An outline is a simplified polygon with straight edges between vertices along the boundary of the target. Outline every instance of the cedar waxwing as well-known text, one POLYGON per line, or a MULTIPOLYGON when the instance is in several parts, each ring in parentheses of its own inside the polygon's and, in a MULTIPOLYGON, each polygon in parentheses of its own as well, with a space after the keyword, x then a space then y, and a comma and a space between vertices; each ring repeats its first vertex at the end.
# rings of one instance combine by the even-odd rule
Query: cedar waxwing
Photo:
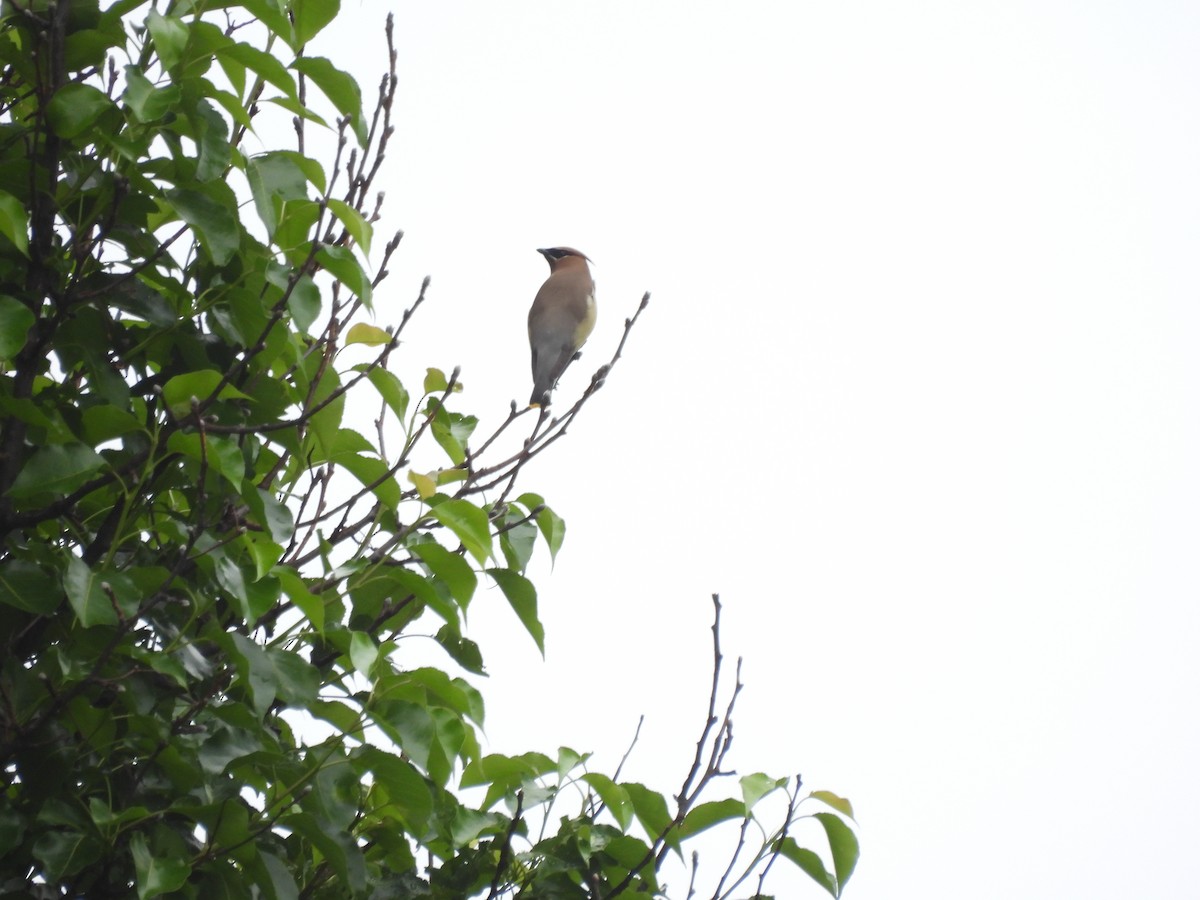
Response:
POLYGON ((532 372, 534 385, 530 406, 549 405, 549 393, 592 331, 596 320, 595 287, 588 265, 589 258, 573 248, 560 247, 538 250, 549 262, 551 273, 536 295, 528 316, 528 329, 532 355, 532 372))

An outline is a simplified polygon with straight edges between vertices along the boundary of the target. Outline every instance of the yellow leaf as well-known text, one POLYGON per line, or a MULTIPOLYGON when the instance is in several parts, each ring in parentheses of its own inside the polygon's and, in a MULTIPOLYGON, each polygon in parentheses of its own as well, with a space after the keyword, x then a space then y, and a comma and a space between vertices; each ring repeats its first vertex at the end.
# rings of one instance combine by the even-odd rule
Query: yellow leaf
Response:
POLYGON ((387 344, 392 341, 392 336, 382 329, 365 323, 357 323, 351 327, 347 333, 345 341, 346 345, 358 343, 374 346, 387 344))
POLYGON ((421 499, 424 500, 432 496, 436 491, 436 483, 435 478, 428 474, 417 473, 411 470, 408 474, 408 479, 416 488, 421 499))

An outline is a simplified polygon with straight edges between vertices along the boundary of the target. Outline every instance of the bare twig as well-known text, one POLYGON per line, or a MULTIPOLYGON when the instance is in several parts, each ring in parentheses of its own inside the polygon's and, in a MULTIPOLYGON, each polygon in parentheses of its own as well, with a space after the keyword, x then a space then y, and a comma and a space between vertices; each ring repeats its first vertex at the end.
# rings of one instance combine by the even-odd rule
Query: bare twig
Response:
POLYGON ((656 837, 643 858, 606 897, 611 898, 620 895, 651 862, 655 871, 661 868, 669 849, 668 836, 679 828, 698 797, 712 780, 722 774, 721 765, 732 741, 732 714, 736 698, 741 689, 740 674, 722 720, 716 714, 723 658, 720 643, 720 622, 721 606, 718 594, 713 594, 714 618, 712 627, 713 639, 713 674, 705 723, 690 767, 676 800, 676 814, 663 832, 656 837), (719 721, 721 726, 713 735, 719 721))
POLYGON ((633 737, 628 748, 622 757, 612 777, 613 781, 617 781, 638 740, 645 716, 644 714, 639 716, 638 723, 633 737))

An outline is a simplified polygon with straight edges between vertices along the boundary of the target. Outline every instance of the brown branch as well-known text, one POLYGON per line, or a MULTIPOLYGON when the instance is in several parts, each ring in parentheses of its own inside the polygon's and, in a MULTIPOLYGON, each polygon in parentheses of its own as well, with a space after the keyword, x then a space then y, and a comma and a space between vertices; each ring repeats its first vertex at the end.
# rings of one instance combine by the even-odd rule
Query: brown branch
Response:
POLYGON ((638 724, 637 724, 634 735, 629 746, 622 757, 613 775, 612 780, 617 781, 639 738, 642 725, 645 717, 644 714, 639 716, 638 724))
POLYGON ((720 766, 732 738, 731 724, 733 707, 740 689, 740 675, 722 721, 717 718, 716 712, 723 658, 720 643, 720 622, 721 606, 718 594, 713 593, 712 598, 714 609, 713 632, 713 674, 705 723, 698 741, 692 764, 676 798, 677 812, 673 819, 653 841, 643 858, 605 898, 616 897, 625 891, 642 870, 652 863, 655 871, 661 868, 669 848, 667 837, 679 828, 698 797, 712 780, 721 774, 720 766), (712 750, 706 765, 704 757, 711 737, 712 750), (721 727, 713 738, 713 728, 721 721, 721 727))
POLYGON ((759 876, 756 894, 763 894, 766 879, 775 862, 781 854, 783 842, 787 837, 789 829, 795 821, 794 817, 802 782, 801 775, 795 775, 795 788, 787 793, 788 803, 784 818, 784 823, 780 831, 771 843, 772 849, 765 866, 759 876))
POLYGON ((512 851, 512 841, 520 824, 524 797, 524 791, 518 790, 516 797, 516 808, 504 836, 487 900, 492 900, 497 897, 503 875, 508 866, 512 851))
MULTIPOLYGON (((627 339, 640 316, 649 303, 650 295, 648 291, 643 297, 634 315, 626 319, 622 336, 611 359, 593 374, 591 382, 577 401, 560 417, 551 419, 544 432, 538 433, 549 414, 547 407, 541 407, 531 436, 521 450, 498 463, 481 469, 474 473, 474 479, 468 479, 454 496, 461 497, 489 490, 504 481, 508 480, 510 490, 517 471, 526 463, 562 437, 586 403, 604 384, 609 373, 620 358, 627 339)), ((511 420, 527 413, 529 409, 518 411, 513 408, 508 419, 500 428, 506 428, 511 420)), ((507 496, 507 489, 502 496, 507 496)))

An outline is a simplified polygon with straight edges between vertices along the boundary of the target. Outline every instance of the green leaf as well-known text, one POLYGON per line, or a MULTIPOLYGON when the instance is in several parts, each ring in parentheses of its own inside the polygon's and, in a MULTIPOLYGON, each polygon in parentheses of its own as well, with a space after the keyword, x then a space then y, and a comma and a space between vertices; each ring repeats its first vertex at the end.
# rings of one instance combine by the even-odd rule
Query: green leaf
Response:
POLYGON ((101 405, 88 408, 82 411, 83 435, 85 440, 94 445, 134 432, 143 431, 142 423, 128 411, 107 405, 101 405))
POLYGON ((102 798, 92 797, 88 802, 89 814, 93 822, 100 828, 106 828, 111 825, 135 821, 151 816, 149 810, 144 807, 127 807, 115 813, 102 798))
POLYGON ((158 90, 143 74, 139 67, 127 65, 125 69, 126 88, 122 98, 129 107, 136 121, 143 123, 156 122, 177 106, 181 98, 180 88, 175 84, 158 90))
POLYGON ((852 806, 849 800, 826 790, 818 790, 810 792, 809 797, 820 801, 836 810, 852 820, 854 817, 852 806))
POLYGON ((477 584, 477 577, 466 561, 460 556, 433 542, 415 544, 412 549, 429 568, 432 573, 448 588, 452 597, 465 610, 474 594, 477 584))
POLYGON ((59 89, 51 99, 46 108, 46 116, 54 132, 61 137, 71 139, 78 137, 95 124, 102 116, 110 111, 119 114, 116 106, 105 93, 90 85, 76 82, 72 82, 59 89))
MULTIPOLYGON (((433 609, 445 620, 454 622, 458 621, 458 608, 444 581, 426 577, 420 572, 401 566, 384 566, 382 575, 386 580, 386 597, 397 605, 404 601, 398 614, 402 619, 419 614, 420 610, 409 604, 408 599, 411 595, 417 602, 433 609)), ((465 580, 455 585, 456 590, 474 591, 475 574, 467 566, 465 580)), ((451 573, 449 577, 457 579, 463 577, 461 572, 451 573)), ((460 564, 466 566, 461 557, 450 555, 460 564)), ((447 569, 453 568, 454 563, 442 561, 447 569)))
MULTIPOLYGON (((175 376, 167 381, 163 388, 163 398, 175 416, 182 417, 191 412, 193 398, 200 403, 207 401, 219 387, 223 377, 221 373, 210 368, 175 376)), ((220 388, 218 399, 225 400, 231 399, 252 400, 249 396, 228 384, 220 388)))
POLYGON ((51 830, 41 835, 34 844, 32 850, 34 857, 41 861, 46 879, 52 882, 57 882, 63 878, 77 873, 100 858, 104 848, 99 839, 90 834, 73 831, 51 830))
MULTIPOLYGON (((650 849, 643 841, 628 835, 619 835, 607 839, 604 848, 605 854, 613 858, 621 869, 616 876, 621 877, 625 872, 634 871, 653 855, 650 849)), ((638 891, 647 895, 664 896, 656 887, 654 866, 646 866, 639 871, 639 880, 646 886, 638 891)), ((769 900, 769 898, 759 897, 753 900, 769 900)))
MULTIPOLYGON (((28 256, 28 215, 24 206, 18 198, 7 192, 0 190, 0 234, 9 239, 23 256, 28 256)), ((0 349, 13 339, 7 336, 0 345, 0 349)), ((0 334, 3 330, 4 322, 0 321, 0 334)), ((14 300, 27 312, 27 307, 14 300)))
POLYGON ((15 848, 21 843, 25 830, 25 824, 21 815, 9 805, 0 809, 0 847, 15 848))
POLYGON ((440 468, 435 471, 436 480, 438 485, 442 486, 467 480, 468 474, 463 468, 440 468))
POLYGON ((385 369, 376 366, 368 372, 367 378, 375 387, 383 400, 403 425, 406 416, 409 402, 409 395, 398 377, 385 369))
POLYGON ((454 811, 450 828, 452 841, 459 846, 465 846, 475 842, 484 835, 501 833, 508 822, 504 817, 496 813, 481 812, 460 805, 454 811))
MULTIPOLYGON (((123 30, 109 28, 105 30, 89 28, 72 31, 69 25, 64 47, 63 60, 67 70, 79 70, 93 67, 99 69, 104 63, 106 51, 124 44, 125 36, 123 30)), ((81 9, 88 4, 73 4, 75 9, 81 9)))
POLYGON ((139 900, 143 900, 179 890, 188 879, 191 869, 185 859, 157 858, 152 855, 143 834, 135 833, 130 841, 130 849, 133 857, 137 879, 137 891, 139 900))
POLYGON ((741 777, 739 781, 743 797, 744 807, 744 812, 747 816, 760 799, 787 784, 788 778, 774 778, 762 773, 755 773, 741 777))
POLYGON ((146 21, 153 43, 164 68, 169 70, 179 63, 182 57, 188 40, 188 30, 185 24, 177 18, 163 16, 156 10, 152 9, 146 21))
POLYGON ((817 819, 823 827, 829 841, 839 893, 844 889, 857 863, 859 852, 858 839, 848 825, 838 816, 831 813, 816 813, 813 817, 817 819))
POLYGON ((54 612, 62 600, 62 593, 56 579, 31 561, 17 558, 11 558, 0 565, 0 603, 38 615, 48 615, 54 612))
MULTIPOLYGON (((584 763, 590 758, 591 754, 581 754, 569 747, 562 746, 557 749, 556 771, 560 781, 565 780, 568 774, 578 766, 584 763)), ((625 787, 630 794, 631 799, 635 799, 632 789, 642 787, 632 783, 625 783, 625 787)), ((637 806, 635 801, 635 811, 637 806)))
POLYGON ((324 604, 321 598, 312 593, 302 579, 291 570, 285 567, 277 567, 274 572, 289 599, 306 617, 318 633, 323 633, 325 626, 324 604))
POLYGON ((219 52, 218 61, 224 65, 223 60, 232 60, 249 69, 265 81, 276 87, 292 100, 298 100, 297 88, 293 77, 278 59, 272 55, 247 44, 238 42, 230 45, 219 52))
POLYGON ((550 551, 552 562, 556 557, 561 547, 565 537, 566 523, 550 507, 545 507, 538 515, 536 520, 550 551))
POLYGON ((425 394, 441 393, 448 388, 449 382, 446 375, 441 369, 434 367, 427 367, 426 374, 423 385, 423 390, 425 394))
POLYGON ((140 6, 144 5, 149 0, 116 0, 116 2, 108 5, 102 17, 102 21, 107 25, 111 26, 115 20, 117 20, 140 6))
POLYGON ((367 710, 372 718, 394 741, 398 743, 413 762, 428 771, 430 756, 433 747, 435 729, 433 720, 428 709, 421 705, 401 700, 375 701, 367 710))
POLYGON ((519 619, 533 639, 544 658, 544 629, 537 615, 537 606, 536 591, 532 583, 522 575, 507 569, 493 568, 486 570, 500 587, 519 619))
POLYGON ((808 875, 835 898, 839 896, 839 889, 833 875, 828 872, 819 856, 812 851, 799 846, 791 836, 783 838, 779 845, 780 854, 794 864, 808 875))
POLYGON ((395 510, 401 501, 402 493, 398 483, 390 473, 390 468, 385 462, 377 458, 357 454, 337 453, 332 456, 330 461, 352 473, 364 486, 369 488, 389 510, 395 510))
POLYGON ((606 775, 599 773, 586 773, 580 779, 593 788, 612 814, 623 832, 628 830, 634 816, 634 806, 627 791, 621 786, 615 783, 606 775))
POLYGON ((268 574, 272 572, 274 566, 282 556, 284 548, 259 533, 249 532, 242 537, 247 550, 255 565, 256 574, 255 581, 260 581, 268 574))
POLYGON ((680 827, 680 838, 689 838, 724 821, 746 819, 745 807, 742 801, 732 798, 722 800, 705 802, 697 805, 688 812, 680 827))
POLYGON ((452 679, 443 671, 430 667, 421 667, 406 672, 394 674, 381 679, 376 685, 375 694, 381 699, 407 698, 414 699, 431 708, 442 707, 480 723, 483 719, 483 702, 478 692, 465 681, 457 678, 452 679))
POLYGON ((9 492, 9 496, 15 499, 29 497, 40 494, 67 494, 85 483, 106 465, 104 459, 90 447, 80 443, 54 444, 37 449, 21 469, 9 492))
POLYGON ((423 833, 433 810, 433 796, 428 782, 412 765, 399 756, 375 747, 367 746, 358 751, 363 763, 374 776, 375 783, 383 787, 391 800, 400 810, 411 833, 423 833))
POLYGON ((4 391, 0 391, 0 421, 9 416, 36 427, 45 439, 38 443, 56 444, 64 442, 73 443, 75 435, 56 412, 53 419, 45 413, 38 403, 31 399, 6 396, 4 391))
POLYGON ((523 573, 530 561, 535 544, 538 531, 536 525, 529 521, 522 521, 523 517, 514 510, 509 510, 505 517, 505 529, 498 534, 502 551, 509 568, 523 573))
POLYGON ((536 522, 550 551, 552 563, 564 541, 566 527, 565 523, 550 507, 546 505, 542 497, 533 493, 524 493, 516 501, 527 508, 531 513, 536 509, 541 508, 536 517, 536 522))
MULTIPOLYGON (((24 347, 29 330, 35 324, 35 316, 24 304, 11 296, 0 294, 0 360, 12 360, 24 347)), ((5 214, 3 198, 0 198, 0 232, 3 232, 5 214)))
POLYGON ((486 513, 470 501, 450 499, 442 502, 431 508, 430 512, 434 518, 453 531, 470 554, 482 565, 492 556, 490 524, 486 513))
POLYGON ((292 261, 298 266, 307 259, 311 245, 310 236, 320 217, 321 209, 319 204, 310 200, 294 200, 285 202, 274 238, 275 243, 281 248, 291 252, 292 261))
POLYGON ((242 230, 235 209, 221 204, 207 195, 191 189, 173 189, 166 192, 166 197, 182 220, 194 229, 202 245, 217 266, 223 266, 231 260, 240 247, 242 230))
POLYGON ((288 299, 288 308, 294 323, 302 332, 309 333, 311 326, 320 314, 321 306, 320 292, 310 276, 302 275, 296 282, 288 299))
POLYGON ((452 463, 456 466, 462 465, 466 458, 466 445, 478 422, 477 418, 448 411, 438 403, 436 413, 431 425, 431 430, 437 443, 446 451, 452 463))
POLYGON ((311 410, 322 404, 316 412, 310 412, 308 423, 309 432, 319 451, 313 454, 309 464, 330 460, 338 451, 337 441, 342 431, 341 424, 345 408, 345 396, 336 394, 342 384, 336 370, 329 368, 319 374, 320 379, 315 388, 311 389, 311 404, 307 407, 311 410))
POLYGON ((373 228, 354 207, 343 201, 331 198, 327 202, 328 207, 343 225, 349 235, 359 247, 369 254, 373 235, 373 228))
POLYGON ((374 452, 374 448, 370 441, 360 432, 349 428, 339 428, 331 441, 330 459, 337 460, 345 456, 352 456, 364 452, 374 452))
POLYGON ((266 528, 272 539, 279 544, 286 544, 292 538, 294 531, 294 522, 291 510, 274 495, 256 487, 243 491, 243 496, 255 521, 266 528))
POLYGON ((302 57, 293 62, 293 68, 310 78, 329 99, 343 116, 349 117, 360 145, 366 147, 367 129, 362 112, 361 90, 354 78, 337 68, 327 59, 320 57, 302 57))
POLYGON ((372 289, 371 280, 350 248, 337 246, 323 246, 317 251, 316 259, 319 264, 328 271, 342 284, 357 296, 370 309, 372 301, 372 289))
POLYGON ((320 684, 320 675, 314 667, 296 653, 273 647, 264 648, 245 636, 234 633, 231 637, 241 662, 239 669, 248 684, 257 714, 261 716, 277 697, 286 704, 303 707, 315 700, 320 684))
POLYGON ((200 182, 210 182, 225 175, 229 168, 232 156, 232 149, 229 144, 229 125, 214 106, 205 99, 201 99, 197 103, 189 119, 195 132, 194 137, 199 147, 195 175, 196 180, 200 182))
POLYGON ((203 438, 197 432, 185 433, 177 431, 170 436, 166 447, 172 452, 176 452, 205 463, 212 470, 226 478, 236 491, 240 491, 245 477, 245 461, 241 448, 236 440, 227 436, 209 435, 203 438))
POLYGON ((348 735, 355 736, 361 735, 362 729, 362 723, 358 710, 342 702, 318 700, 309 707, 309 713, 331 724, 341 732, 348 735))
MULTIPOLYGON (((241 847, 253 841, 255 835, 252 830, 250 809, 242 798, 225 800, 221 805, 219 819, 211 834, 210 845, 218 847, 241 847)), ((227 889, 227 893, 219 894, 217 898, 210 898, 206 893, 200 893, 208 900, 219 900, 222 896, 231 898, 240 895, 232 889, 227 889)), ((203 867, 210 873, 212 868, 210 864, 203 867)))
POLYGON ((529 753, 513 757, 498 754, 491 754, 473 761, 465 767, 460 780, 460 788, 487 785, 491 786, 482 805, 486 808, 503 796, 513 793, 524 785, 531 784, 544 775, 554 771, 555 766, 553 761, 541 754, 529 753))
POLYGON ((268 237, 274 237, 285 200, 307 199, 308 179, 291 154, 280 152, 272 152, 248 159, 246 166, 246 174, 254 200, 257 213, 267 230, 268 237))
POLYGON ((371 670, 379 656, 379 649, 369 635, 360 631, 352 631, 351 635, 350 648, 349 652, 352 663, 357 671, 365 677, 371 678, 371 670))
POLYGON ((293 31, 286 14, 287 9, 290 4, 284 0, 244 0, 241 4, 258 19, 260 23, 268 27, 273 35, 288 43, 294 49, 299 49, 291 44, 293 31))
POLYGON ((354 820, 358 806, 359 779, 342 753, 335 751, 324 762, 312 784, 314 788, 302 802, 302 806, 316 815, 327 829, 342 832, 349 831, 354 820))
POLYGON ((95 625, 115 625, 118 621, 118 611, 126 618, 136 615, 142 594, 127 574, 103 570, 95 571, 79 558, 71 557, 67 563, 63 578, 63 587, 81 625, 86 629, 95 625))
POLYGON ((336 17, 340 8, 340 0, 294 0, 291 7, 297 45, 306 44, 322 30, 336 17))
POLYGON ((440 628, 435 636, 435 640, 441 645, 448 655, 467 671, 479 675, 486 675, 480 649, 475 642, 462 636, 457 626, 451 623, 447 623, 440 628))
POLYGON ((86 826, 89 820, 77 804, 65 798, 54 797, 48 800, 37 813, 37 822, 42 825, 71 827, 78 828, 86 826))
POLYGON ((435 727, 435 742, 431 749, 429 761, 429 775, 440 787, 447 785, 454 770, 454 765, 463 749, 475 746, 474 742, 467 743, 467 730, 461 714, 441 707, 431 707, 429 711, 435 727))
POLYGON ((265 895, 272 900, 298 900, 300 895, 296 882, 287 864, 274 854, 260 850, 257 857, 252 859, 248 867, 255 872, 255 884, 263 887, 265 895))
POLYGON ((167 328, 176 326, 179 321, 179 314, 172 301, 167 299, 163 291, 157 290, 146 280, 118 275, 111 275, 105 278, 97 278, 98 286, 102 285, 105 298, 110 305, 129 313, 148 323, 167 328))
POLYGON ((375 326, 360 322, 353 325, 348 331, 344 342, 346 345, 359 343, 371 346, 378 346, 390 344, 393 338, 388 332, 375 326))
POLYGON ((246 574, 234 559, 222 554, 217 558, 213 573, 218 583, 235 603, 238 611, 244 619, 254 622, 270 608, 270 601, 253 606, 251 602, 251 594, 247 583, 246 574))
POLYGON ((668 846, 680 853, 679 837, 676 829, 671 828, 673 820, 668 808, 666 800, 662 794, 655 792, 638 783, 624 783, 623 786, 633 807, 634 812, 647 835, 652 841, 664 836, 668 846))
POLYGON ((223 773, 231 762, 264 750, 264 742, 256 734, 244 729, 220 726, 199 748, 197 760, 203 772, 214 775, 223 773))

